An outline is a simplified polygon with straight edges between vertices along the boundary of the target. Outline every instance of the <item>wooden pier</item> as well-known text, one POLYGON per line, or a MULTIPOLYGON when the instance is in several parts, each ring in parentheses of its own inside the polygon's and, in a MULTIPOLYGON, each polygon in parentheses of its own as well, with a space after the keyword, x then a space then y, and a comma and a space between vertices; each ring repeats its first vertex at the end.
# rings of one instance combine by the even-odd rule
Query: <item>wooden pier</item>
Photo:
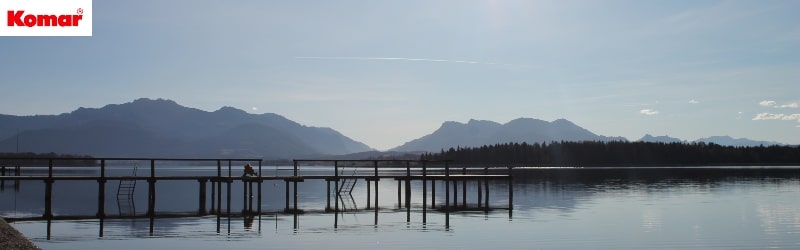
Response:
MULTIPOLYGON (((54 183, 62 181, 96 181, 98 185, 97 219, 113 218, 105 213, 106 182, 116 180, 146 181, 148 197, 146 218, 161 217, 156 212, 156 183, 162 181, 194 180, 198 182, 198 194, 199 200, 197 216, 210 214, 222 215, 223 198, 226 206, 227 216, 231 216, 231 206, 232 200, 231 187, 236 181, 243 184, 242 214, 262 216, 262 183, 269 180, 282 180, 285 184, 285 196, 283 213, 298 214, 307 212, 298 208, 298 185, 306 180, 324 180, 327 184, 327 203, 323 213, 340 213, 339 201, 343 191, 349 193, 358 180, 366 181, 367 195, 366 210, 374 210, 376 226, 378 222, 379 198, 378 182, 382 180, 397 180, 397 207, 407 209, 407 221, 410 221, 412 182, 422 182, 422 222, 426 224, 428 208, 445 214, 448 229, 450 212, 466 210, 480 210, 488 212, 491 208, 489 196, 489 180, 504 180, 508 182, 508 209, 510 217, 513 209, 513 196, 511 168, 457 165, 450 161, 400 160, 322 160, 318 159, 294 160, 290 174, 265 175, 261 159, 128 158, 0 158, 0 182, 14 182, 18 189, 19 181, 45 181, 45 206, 43 215, 37 219, 59 219, 52 214, 52 194, 54 183), (168 175, 156 175, 157 166, 175 164, 175 162, 210 165, 216 165, 216 174, 196 176, 168 175), (107 175, 107 164, 130 161, 147 162, 149 166, 140 166, 150 172, 145 175, 107 175), (53 170, 70 168, 67 163, 63 166, 57 164, 78 161, 96 161, 96 175, 56 175, 53 170), (477 195, 471 208, 468 204, 467 181, 477 183, 477 195), (444 182, 445 201, 437 207, 436 201, 436 181, 444 182), (38 170, 31 174, 25 169, 32 167, 23 165, 27 161, 47 162, 47 166, 38 166, 38 170), (252 163, 256 176, 235 175, 242 172, 242 165, 252 163), (210 211, 208 211, 207 185, 210 181, 210 211), (336 203, 331 206, 331 195, 336 203), (461 191, 459 204, 459 186, 461 191)), ((338 225, 337 217, 334 227, 338 225)))

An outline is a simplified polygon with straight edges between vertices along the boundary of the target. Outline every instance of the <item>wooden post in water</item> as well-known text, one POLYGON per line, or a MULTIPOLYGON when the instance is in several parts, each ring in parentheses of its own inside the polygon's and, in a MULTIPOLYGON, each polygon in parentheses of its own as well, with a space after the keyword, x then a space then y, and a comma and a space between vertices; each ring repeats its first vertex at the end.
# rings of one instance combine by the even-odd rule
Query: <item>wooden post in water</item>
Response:
POLYGON ((410 208, 411 194, 411 176, 410 165, 410 161, 406 161, 406 172, 405 191, 405 202, 406 208, 410 208))
POLYGON ((378 166, 378 162, 374 161, 375 189, 375 193, 374 210, 375 212, 374 217, 375 215, 374 224, 377 225, 378 223, 378 219, 379 201, 378 203, 379 197, 379 187, 378 183, 379 179, 378 166))
POLYGON ((512 166, 508 166, 508 189, 509 203, 508 207, 509 211, 509 218, 511 218, 513 213, 513 187, 512 166))
POLYGON ((52 218, 52 196, 53 182, 55 181, 49 178, 45 180, 46 185, 45 196, 45 208, 44 212, 43 217, 48 219, 52 218))
POLYGON ((257 186, 258 190, 257 209, 259 217, 259 232, 260 230, 261 223, 262 203, 262 185, 264 178, 263 180, 262 171, 262 160, 259 160, 259 173, 258 171, 259 180, 257 186))
POLYGON ((247 181, 246 181, 243 176, 242 180, 243 188, 242 192, 243 192, 243 200, 242 212, 243 216, 246 216, 248 211, 247 212, 248 203, 247 205, 248 192, 247 181))
POLYGON ((290 209, 290 187, 289 182, 291 182, 287 179, 284 179, 285 183, 285 210, 287 213, 290 209))
POLYGON ((200 179, 198 180, 199 184, 199 214, 201 215, 205 215, 206 213, 206 184, 208 180, 206 179, 200 179))
POLYGON ((422 199, 423 205, 422 203, 423 215, 422 221, 424 225, 428 221, 426 220, 427 214, 427 174, 426 161, 422 161, 422 181, 423 189, 422 193, 423 197, 422 199))
POLYGON ((364 179, 366 180, 367 188, 367 196, 366 209, 370 209, 371 207, 371 181, 368 179, 364 179))
MULTIPOLYGON (((47 218, 48 220, 52 218, 52 188, 54 180, 52 178, 53 160, 49 158, 48 165, 48 177, 45 181, 46 185, 45 198, 45 209, 43 217, 47 218)), ((17 174, 18 176, 19 174, 19 169, 17 174)))
POLYGON ((250 181, 248 183, 248 213, 252 213, 253 211, 253 195, 254 197, 253 190, 253 183, 254 182, 250 181))
MULTIPOLYGON (((14 183, 14 190, 18 192, 20 189, 20 180, 15 180, 14 183)), ((21 167, 20 165, 16 165, 15 168, 15 176, 20 176, 21 174, 21 167)))
MULTIPOLYGON (((53 169, 54 165, 53 163, 53 159, 49 159, 48 162, 48 178, 52 178, 53 176, 53 169)), ((20 175, 19 172, 21 172, 22 171, 18 170, 18 176, 20 175)))
MULTIPOLYGON (((467 206, 467 180, 466 178, 462 180, 462 205, 465 209, 467 206)), ((462 170, 462 174, 464 175, 468 174, 467 173, 466 167, 463 167, 462 170)))
MULTIPOLYGON (((485 206, 485 211, 488 213, 490 207, 489 198, 489 179, 487 178, 484 183, 485 198, 484 202, 485 206)), ((488 175, 488 167, 484 169, 486 175, 488 175)))
POLYGON ((213 213, 215 212, 216 202, 216 185, 214 179, 210 179, 211 185, 210 184, 211 189, 211 197, 210 208, 211 206, 210 213, 214 214, 213 213))
POLYGON ((101 165, 100 178, 98 181, 98 208, 97 217, 101 219, 105 218, 105 185, 106 181, 105 174, 105 159, 101 159, 101 165))
POLYGON ((446 195, 445 206, 445 215, 446 213, 445 225, 446 229, 449 229, 449 216, 450 212, 449 203, 449 194, 450 196, 449 187, 449 163, 445 161, 445 179, 444 181, 446 190, 445 191, 446 195))
POLYGON ((155 202, 156 198, 155 183, 156 182, 155 175, 155 160, 151 160, 150 172, 151 174, 149 179, 148 180, 149 185, 148 192, 148 210, 147 215, 151 217, 151 218, 155 216, 155 202))
POLYGON ((229 176, 226 180, 227 184, 226 190, 227 194, 226 199, 227 200, 226 205, 226 212, 228 216, 229 220, 230 219, 231 207, 231 202, 232 196, 231 198, 232 186, 232 178, 231 180, 229 176))
MULTIPOLYGON (((335 191, 334 189, 335 195, 335 209, 334 211, 335 217, 339 218, 338 217, 337 213, 339 210, 339 202, 340 198, 339 189, 339 178, 338 161, 334 161, 335 173, 335 181, 334 179, 335 185, 335 191)), ((338 225, 338 220, 334 223, 338 225)), ((328 195, 329 197, 330 195, 330 191, 328 195)), ((327 205, 330 207, 330 204, 327 205)))
POLYGON ((218 197, 217 196, 217 201, 216 205, 217 209, 217 215, 220 215, 221 211, 221 206, 222 196, 223 196, 221 188, 222 188, 221 169, 221 160, 217 160, 217 178, 216 183, 217 188, 216 189, 218 197))
POLYGON ((326 180, 326 195, 327 201, 325 209, 327 211, 331 211, 331 180, 327 179, 329 180, 326 180))

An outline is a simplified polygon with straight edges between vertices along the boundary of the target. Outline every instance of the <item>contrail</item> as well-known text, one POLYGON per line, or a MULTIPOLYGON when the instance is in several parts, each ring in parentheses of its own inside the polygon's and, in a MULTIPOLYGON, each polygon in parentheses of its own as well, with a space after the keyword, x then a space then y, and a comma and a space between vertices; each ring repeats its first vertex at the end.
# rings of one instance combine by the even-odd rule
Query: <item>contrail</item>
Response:
MULTIPOLYGON (((491 62, 480 62, 476 61, 456 60, 438 59, 424 58, 414 58, 392 57, 295 57, 295 59, 300 59, 323 60, 379 60, 402 61, 414 61, 433 62, 456 63, 472 64, 491 65, 508 65, 491 62)), ((508 66, 513 66, 512 64, 508 66)))

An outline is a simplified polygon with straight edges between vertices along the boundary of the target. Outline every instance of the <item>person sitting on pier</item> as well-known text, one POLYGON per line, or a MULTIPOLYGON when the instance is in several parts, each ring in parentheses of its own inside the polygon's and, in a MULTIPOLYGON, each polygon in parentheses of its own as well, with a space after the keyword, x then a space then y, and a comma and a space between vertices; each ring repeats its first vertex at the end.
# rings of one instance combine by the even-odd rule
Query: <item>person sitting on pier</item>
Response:
POLYGON ((253 167, 252 167, 249 163, 244 166, 244 172, 243 177, 248 176, 257 176, 256 172, 255 172, 253 167))

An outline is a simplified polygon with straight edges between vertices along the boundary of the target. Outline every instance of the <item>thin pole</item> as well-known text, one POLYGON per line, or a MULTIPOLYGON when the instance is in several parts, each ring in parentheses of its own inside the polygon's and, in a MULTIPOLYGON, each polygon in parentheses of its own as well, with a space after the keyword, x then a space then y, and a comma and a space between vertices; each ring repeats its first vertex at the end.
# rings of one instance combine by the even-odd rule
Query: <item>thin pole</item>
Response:
POLYGON ((290 208, 289 203, 290 205, 290 191, 289 180, 285 179, 284 178, 285 184, 285 211, 287 211, 288 212, 290 208))
POLYGON ((258 191, 258 196, 257 200, 258 204, 257 206, 259 218, 259 230, 260 232, 261 225, 262 201, 262 184, 264 180, 263 179, 261 170, 262 168, 262 160, 259 160, 259 177, 260 177, 257 185, 258 191))
POLYGON ((201 215, 205 215, 206 211, 206 185, 207 179, 200 179, 199 182, 199 214, 201 215))
MULTIPOLYGON (((467 203, 467 180, 465 177, 462 182, 462 204, 466 209, 467 203)), ((466 167, 465 166, 462 170, 463 175, 465 175, 467 174, 466 169, 466 167)))
MULTIPOLYGON (((98 209, 97 216, 101 219, 105 217, 105 203, 105 185, 106 181, 105 176, 105 159, 101 159, 101 177, 98 181, 98 209)), ((102 231, 101 229, 101 233, 102 235, 102 231)))
MULTIPOLYGON (((216 189, 218 194, 217 201, 217 216, 221 215, 221 203, 223 194, 221 189, 222 187, 221 182, 222 184, 221 173, 221 169, 222 165, 221 164, 221 160, 217 160, 217 187, 216 189)), ((219 232, 219 227, 218 230, 219 232)))
POLYGON ((406 160, 406 171, 407 177, 405 185, 405 193, 406 208, 410 208, 411 192, 411 179, 410 162, 406 160))
MULTIPOLYGON (((334 179, 335 185, 335 190, 334 188, 335 196, 335 201, 334 199, 335 205, 335 212, 338 212, 339 208, 339 202, 340 198, 339 189, 339 178, 338 161, 334 161, 335 173, 335 181, 334 179)), ((337 216, 337 220, 335 224, 339 225, 338 224, 338 215, 334 215, 337 216)), ((330 193, 329 191, 328 197, 330 197, 330 193)), ((328 205, 330 208, 330 201, 328 205)))
POLYGON ((445 207, 446 221, 445 225, 446 229, 449 229, 449 221, 450 223, 449 217, 450 213, 449 202, 449 194, 450 196, 449 189, 449 166, 448 162, 445 162, 445 185, 446 191, 445 189, 446 196, 445 207))
POLYGON ((423 224, 425 224, 427 219, 426 217, 427 211, 427 174, 426 161, 422 161, 422 180, 423 190, 422 195, 423 193, 423 200, 422 198, 423 203, 422 207, 423 211, 423 224))

